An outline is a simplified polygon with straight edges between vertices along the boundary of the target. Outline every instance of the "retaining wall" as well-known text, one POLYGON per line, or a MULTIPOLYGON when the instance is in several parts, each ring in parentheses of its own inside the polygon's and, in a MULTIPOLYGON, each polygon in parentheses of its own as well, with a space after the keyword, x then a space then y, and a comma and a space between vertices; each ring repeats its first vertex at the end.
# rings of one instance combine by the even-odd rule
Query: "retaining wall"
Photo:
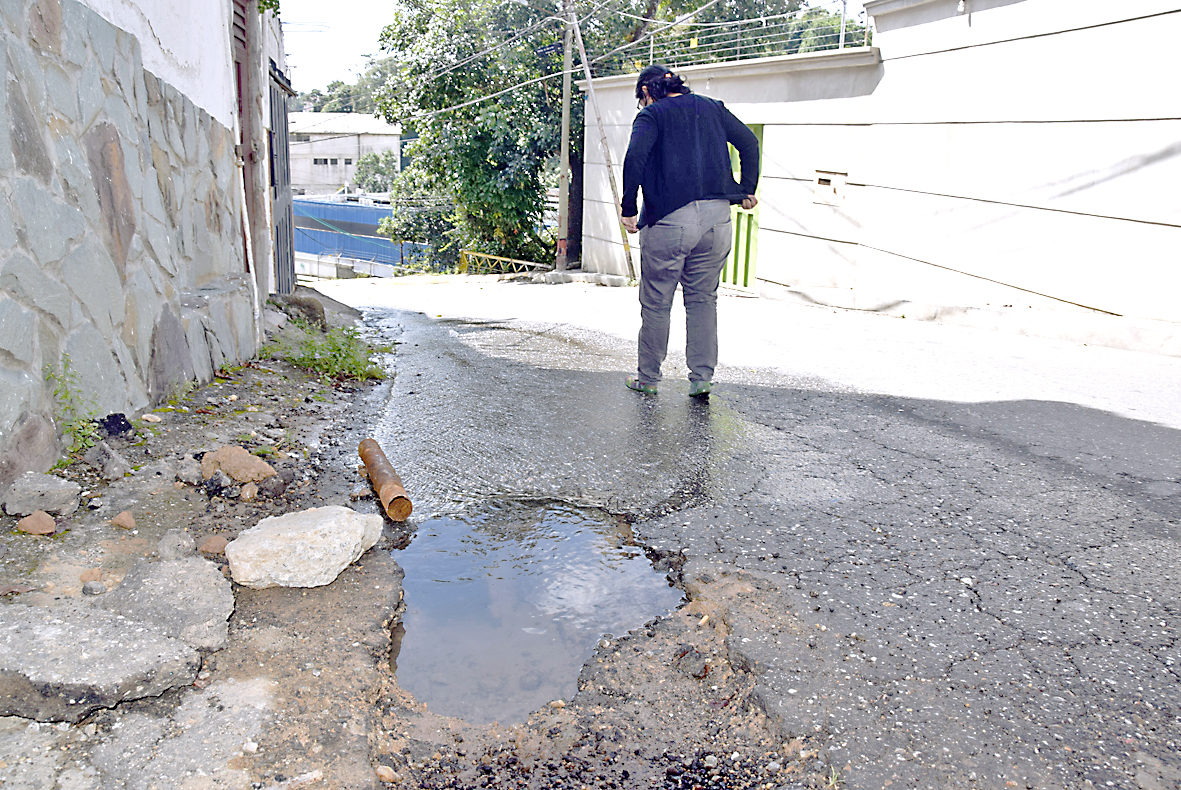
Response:
POLYGON ((44 373, 68 356, 79 381, 78 392, 96 414, 133 413, 162 400, 190 379, 208 381, 219 366, 251 357, 256 350, 255 299, 245 272, 240 177, 235 162, 234 133, 174 88, 143 68, 139 41, 75 0, 0 1, 0 45, 8 71, 0 93, 0 487, 27 469, 46 469, 58 456, 52 395, 44 373))

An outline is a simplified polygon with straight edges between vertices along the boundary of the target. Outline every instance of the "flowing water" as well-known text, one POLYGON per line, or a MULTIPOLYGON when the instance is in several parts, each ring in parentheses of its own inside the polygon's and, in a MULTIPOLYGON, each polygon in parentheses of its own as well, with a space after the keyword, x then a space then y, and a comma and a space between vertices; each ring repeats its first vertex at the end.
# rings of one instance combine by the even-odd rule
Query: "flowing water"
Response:
POLYGON ((436 713, 460 717, 472 723, 523 721, 528 713, 555 699, 569 699, 575 691, 578 672, 599 638, 606 634, 620 635, 674 609, 683 597, 630 541, 630 529, 605 513, 551 502, 541 504, 508 502, 424 521, 409 546, 393 553, 405 571, 403 632, 393 660, 399 684, 436 713))

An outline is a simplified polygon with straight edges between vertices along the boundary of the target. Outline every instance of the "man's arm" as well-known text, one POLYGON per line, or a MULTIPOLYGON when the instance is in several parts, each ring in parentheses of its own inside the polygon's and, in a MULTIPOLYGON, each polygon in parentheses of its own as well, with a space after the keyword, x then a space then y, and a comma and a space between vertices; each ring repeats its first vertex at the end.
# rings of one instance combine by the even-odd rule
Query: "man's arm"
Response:
POLYGON ((628 232, 637 233, 636 220, 638 212, 637 203, 639 187, 653 147, 657 138, 657 127, 649 112, 642 112, 634 119, 628 148, 623 165, 623 194, 621 198, 622 221, 628 232))
POLYGON ((741 174, 740 185, 744 193, 750 196, 747 200, 752 200, 752 206, 746 206, 746 201, 742 202, 744 208, 750 208, 758 201, 754 197, 758 185, 760 164, 758 140, 752 131, 727 109, 722 106, 723 122, 728 142, 732 144, 739 153, 741 174))

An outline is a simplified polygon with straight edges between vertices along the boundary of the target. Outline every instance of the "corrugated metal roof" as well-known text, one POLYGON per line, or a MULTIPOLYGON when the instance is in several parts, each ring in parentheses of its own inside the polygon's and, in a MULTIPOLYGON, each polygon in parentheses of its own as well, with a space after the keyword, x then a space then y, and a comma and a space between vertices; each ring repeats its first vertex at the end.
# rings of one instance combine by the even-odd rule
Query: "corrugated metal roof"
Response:
POLYGON ((389 124, 379 117, 362 113, 293 112, 288 114, 289 132, 305 134, 361 134, 394 135, 401 133, 401 126, 393 124, 389 124))

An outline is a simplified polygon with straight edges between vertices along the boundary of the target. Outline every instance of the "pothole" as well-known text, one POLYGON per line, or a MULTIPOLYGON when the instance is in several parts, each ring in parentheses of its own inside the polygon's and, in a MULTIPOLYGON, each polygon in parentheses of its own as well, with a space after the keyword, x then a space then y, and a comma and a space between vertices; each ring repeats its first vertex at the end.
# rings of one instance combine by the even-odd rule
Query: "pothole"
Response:
POLYGON ((437 714, 458 717, 473 724, 522 722, 544 703, 573 696, 579 671, 603 634, 621 635, 675 609, 683 598, 630 541, 630 529, 603 512, 550 502, 490 504, 474 511, 423 521, 409 546, 392 554, 405 571, 403 585, 406 607, 391 659, 400 686, 437 714))

